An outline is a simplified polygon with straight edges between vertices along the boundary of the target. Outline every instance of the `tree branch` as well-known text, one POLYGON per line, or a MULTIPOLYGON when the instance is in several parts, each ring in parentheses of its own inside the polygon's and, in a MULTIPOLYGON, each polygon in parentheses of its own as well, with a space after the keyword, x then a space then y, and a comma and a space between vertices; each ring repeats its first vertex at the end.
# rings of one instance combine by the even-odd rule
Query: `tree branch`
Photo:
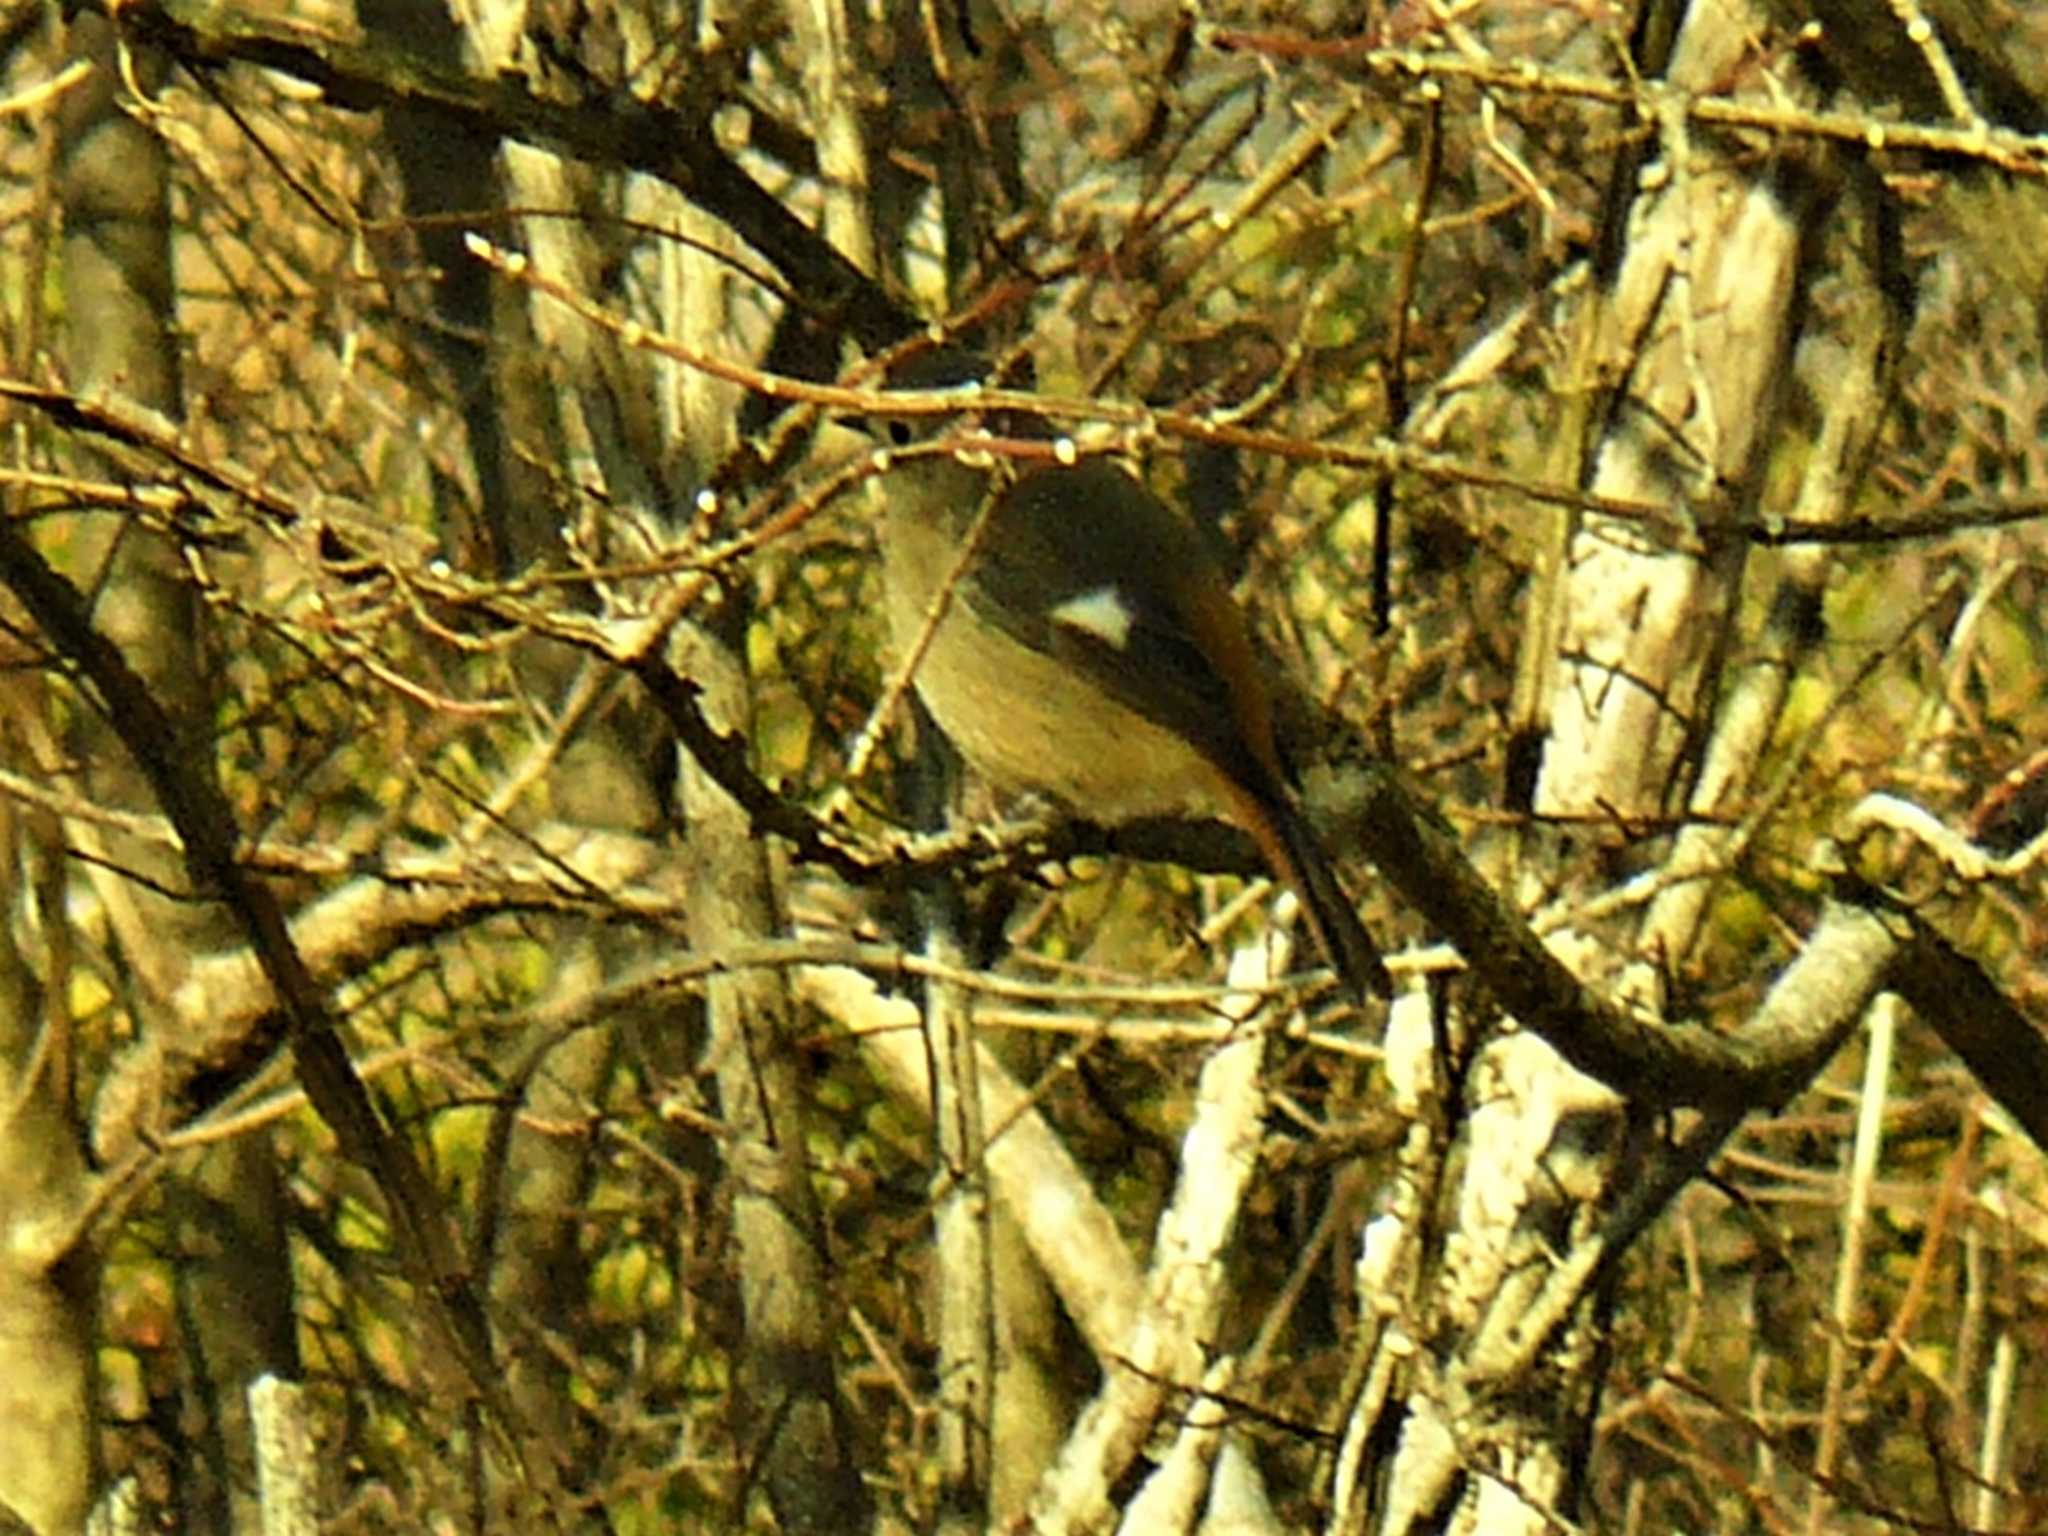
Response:
POLYGON ((99 2, 133 38, 161 50, 195 75, 212 74, 235 62, 284 73, 318 87, 337 107, 361 111, 402 108, 436 114, 471 131, 509 138, 600 164, 635 169, 667 182, 698 207, 723 221, 774 265, 819 320, 876 350, 918 334, 923 323, 839 254, 720 149, 710 121, 719 99, 700 90, 683 109, 649 104, 621 91, 588 103, 568 104, 542 98, 511 77, 483 78, 447 68, 383 39, 360 41, 298 23, 194 0, 122 4, 99 2))
POLYGON ((402 1258, 416 1286, 435 1301, 434 1313, 481 1397, 501 1408, 482 1313, 463 1259, 434 1191, 407 1144, 390 1132, 350 1062, 320 988, 292 941, 281 909, 266 886, 238 858, 239 828, 211 772, 212 756, 186 750, 186 738, 115 645, 94 629, 83 597, 47 563, 12 521, 0 518, 0 575, 90 694, 148 781, 184 845, 187 869, 197 893, 222 901, 245 933, 284 1014, 302 1082, 314 1107, 334 1132, 345 1155, 369 1172, 385 1198, 402 1258))

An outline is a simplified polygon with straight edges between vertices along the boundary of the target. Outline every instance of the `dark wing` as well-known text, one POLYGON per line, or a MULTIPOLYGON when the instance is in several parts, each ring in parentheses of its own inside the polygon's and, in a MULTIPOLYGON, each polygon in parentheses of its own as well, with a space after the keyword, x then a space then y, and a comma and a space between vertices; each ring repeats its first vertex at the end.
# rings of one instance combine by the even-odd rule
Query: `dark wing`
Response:
POLYGON ((1033 648, 1058 656, 1131 708, 1195 744, 1236 780, 1265 794, 1279 793, 1280 778, 1264 684, 1241 615, 1228 591, 1223 556, 1214 538, 1106 459, 1036 471, 1005 491, 991 510, 981 546, 1002 553, 977 560, 978 612, 1033 648))

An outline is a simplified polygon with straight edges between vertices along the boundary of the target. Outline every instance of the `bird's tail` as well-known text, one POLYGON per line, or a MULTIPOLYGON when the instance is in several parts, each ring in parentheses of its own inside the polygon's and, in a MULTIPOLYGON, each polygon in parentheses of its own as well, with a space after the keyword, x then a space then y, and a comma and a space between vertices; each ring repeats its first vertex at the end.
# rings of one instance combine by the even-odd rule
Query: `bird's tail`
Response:
POLYGON ((1298 811, 1290 805, 1259 800, 1244 809, 1249 828, 1275 874, 1287 882, 1301 899, 1310 927, 1326 959, 1363 1002, 1370 995, 1389 996, 1393 987, 1379 948, 1364 927, 1314 835, 1298 811))

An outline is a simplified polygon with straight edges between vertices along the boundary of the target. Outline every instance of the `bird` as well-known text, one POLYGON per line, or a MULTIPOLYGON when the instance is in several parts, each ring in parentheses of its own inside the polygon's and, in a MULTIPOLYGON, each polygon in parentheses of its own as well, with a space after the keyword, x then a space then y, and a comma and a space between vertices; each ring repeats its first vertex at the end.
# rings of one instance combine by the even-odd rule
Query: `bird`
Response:
POLYGON ((1392 990, 1384 963, 1301 810, 1296 784, 1276 740, 1272 700, 1217 537, 1106 456, 1043 464, 1001 485, 990 471, 940 454, 909 461, 879 480, 877 525, 889 626, 898 652, 908 654, 929 631, 912 682, 930 715, 970 766, 1001 791, 1035 794, 1102 826, 1150 818, 1223 819, 1248 833, 1273 874, 1297 892, 1318 947, 1361 1002, 1392 990))

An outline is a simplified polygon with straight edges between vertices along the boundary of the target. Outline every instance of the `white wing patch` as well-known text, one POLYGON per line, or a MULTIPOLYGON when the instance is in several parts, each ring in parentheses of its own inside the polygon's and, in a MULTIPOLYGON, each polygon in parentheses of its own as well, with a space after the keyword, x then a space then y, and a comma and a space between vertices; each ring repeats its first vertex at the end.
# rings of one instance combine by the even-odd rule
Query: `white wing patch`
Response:
POLYGON ((1120 590, 1115 585, 1106 585, 1084 591, 1052 607, 1047 615, 1054 623, 1079 630, 1121 651, 1127 647, 1136 615, 1120 590))

